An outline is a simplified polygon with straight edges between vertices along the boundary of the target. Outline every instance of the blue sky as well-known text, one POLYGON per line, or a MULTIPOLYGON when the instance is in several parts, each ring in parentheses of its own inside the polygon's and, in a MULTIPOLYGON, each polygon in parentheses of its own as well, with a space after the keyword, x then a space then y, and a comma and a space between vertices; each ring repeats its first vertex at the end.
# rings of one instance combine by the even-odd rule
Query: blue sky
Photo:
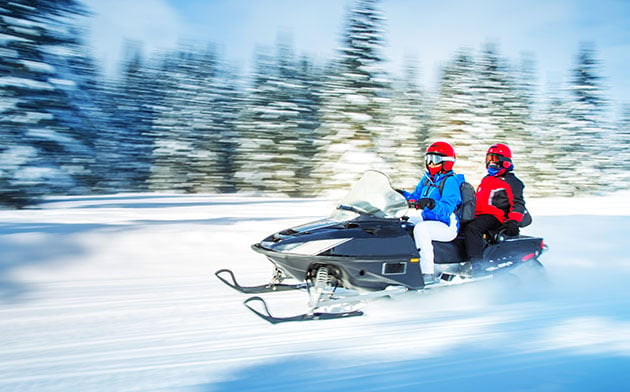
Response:
MULTIPOLYGON (((451 58, 458 49, 466 47, 478 52, 487 41, 496 43, 501 54, 516 64, 523 52, 533 53, 537 62, 537 82, 541 88, 565 86, 581 40, 594 42, 608 89, 608 96, 617 103, 630 103, 630 73, 626 70, 630 60, 630 0, 474 0, 383 0, 380 7, 385 16, 386 44, 384 54, 393 72, 400 73, 406 58, 416 58, 421 72, 421 84, 432 91, 437 83, 440 66, 451 58)), ((96 14, 90 21, 90 40, 96 57, 106 64, 108 72, 114 70, 121 53, 123 40, 127 38, 142 41, 147 52, 175 47, 180 40, 192 39, 213 42, 218 46, 223 57, 243 72, 248 72, 256 46, 273 47, 279 34, 290 33, 297 53, 309 54, 321 62, 331 58, 339 45, 344 16, 350 0, 124 0, 83 0, 96 14)))

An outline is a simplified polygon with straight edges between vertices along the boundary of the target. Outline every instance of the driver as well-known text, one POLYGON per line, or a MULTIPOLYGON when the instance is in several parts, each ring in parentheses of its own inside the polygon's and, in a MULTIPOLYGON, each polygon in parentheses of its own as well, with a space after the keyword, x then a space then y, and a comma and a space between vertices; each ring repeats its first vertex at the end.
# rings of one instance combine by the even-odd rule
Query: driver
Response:
POLYGON ((439 275, 435 275, 434 264, 434 253, 432 244, 433 240, 448 242, 453 240, 457 235, 459 228, 459 220, 454 212, 461 201, 461 195, 459 187, 459 183, 454 174, 453 167, 456 160, 456 155, 453 147, 448 143, 440 141, 430 145, 426 151, 425 156, 426 171, 413 192, 398 190, 407 200, 410 206, 423 211, 417 216, 410 217, 409 221, 415 224, 414 231, 415 244, 420 254, 420 265, 425 286, 439 282, 439 275))

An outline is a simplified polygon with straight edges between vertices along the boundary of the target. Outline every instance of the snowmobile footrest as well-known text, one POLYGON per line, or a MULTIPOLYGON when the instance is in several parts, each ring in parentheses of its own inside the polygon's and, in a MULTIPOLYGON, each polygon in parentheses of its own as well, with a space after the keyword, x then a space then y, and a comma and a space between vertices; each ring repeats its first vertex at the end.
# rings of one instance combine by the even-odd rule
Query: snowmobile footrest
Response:
POLYGON ((241 286, 236 280, 234 273, 228 269, 222 269, 215 272, 216 277, 227 285, 240 292, 250 294, 266 293, 271 292, 305 289, 307 287, 305 283, 289 285, 290 284, 270 283, 265 285, 253 286, 241 286), (222 274, 230 276, 228 278, 221 276, 222 274))
POLYGON ((244 305, 254 313, 263 319, 273 324, 277 324, 286 322, 297 321, 319 320, 343 318, 359 316, 363 315, 363 312, 358 310, 338 313, 315 312, 311 314, 307 313, 286 317, 276 317, 271 315, 265 301, 261 297, 255 296, 244 301, 244 305), (249 304, 253 302, 258 302, 262 303, 263 308, 262 312, 256 309, 249 304))

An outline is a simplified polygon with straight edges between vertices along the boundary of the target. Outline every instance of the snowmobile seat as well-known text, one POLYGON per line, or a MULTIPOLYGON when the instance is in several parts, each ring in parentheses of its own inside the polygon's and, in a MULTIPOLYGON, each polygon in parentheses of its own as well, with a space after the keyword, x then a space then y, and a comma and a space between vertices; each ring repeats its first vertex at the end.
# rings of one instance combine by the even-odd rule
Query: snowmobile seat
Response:
MULTIPOLYGON (((464 235, 461 231, 453 241, 448 242, 432 241, 435 256, 434 261, 437 264, 459 263, 467 260, 467 255, 464 242, 464 235)), ((484 236, 486 250, 490 245, 494 245, 505 241, 510 238, 515 238, 521 236, 512 237, 508 237, 501 231, 494 231, 485 235, 484 236)))
MULTIPOLYGON (((456 238, 450 242, 432 241, 435 256, 434 261, 437 264, 459 263, 465 261, 466 257, 463 234, 461 231, 456 238)), ((407 231, 411 238, 414 239, 413 230, 415 225, 407 220, 404 220, 402 228, 407 231)))
MULTIPOLYGON (((467 258, 464 241, 464 235, 462 231, 460 231, 455 239, 449 242, 436 241, 432 241, 434 249, 434 262, 437 264, 445 264, 466 262, 467 258)), ((485 235, 486 248, 490 245, 505 241, 508 238, 501 232, 492 232, 485 235)), ((413 232, 414 224, 408 221, 404 221, 403 227, 411 237, 413 239, 413 232)))
POLYGON ((432 242, 434 250, 434 262, 437 264, 459 263, 465 261, 467 257, 466 254, 463 235, 461 232, 455 239, 449 242, 433 241, 432 242))

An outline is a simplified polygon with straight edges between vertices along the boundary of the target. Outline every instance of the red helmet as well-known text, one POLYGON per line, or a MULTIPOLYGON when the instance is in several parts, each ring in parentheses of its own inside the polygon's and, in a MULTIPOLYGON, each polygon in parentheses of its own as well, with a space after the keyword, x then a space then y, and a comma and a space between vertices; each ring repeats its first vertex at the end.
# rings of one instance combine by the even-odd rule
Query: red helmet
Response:
POLYGON ((505 144, 497 143, 489 147, 486 154, 486 168, 493 162, 497 163, 504 168, 509 168, 512 164, 512 153, 509 147, 505 144))
POLYGON ((439 141, 432 144, 427 148, 425 155, 425 163, 428 170, 432 176, 440 171, 446 172, 452 170, 456 159, 455 149, 448 143, 439 141), (433 167, 429 167, 429 164, 433 164, 433 167))

